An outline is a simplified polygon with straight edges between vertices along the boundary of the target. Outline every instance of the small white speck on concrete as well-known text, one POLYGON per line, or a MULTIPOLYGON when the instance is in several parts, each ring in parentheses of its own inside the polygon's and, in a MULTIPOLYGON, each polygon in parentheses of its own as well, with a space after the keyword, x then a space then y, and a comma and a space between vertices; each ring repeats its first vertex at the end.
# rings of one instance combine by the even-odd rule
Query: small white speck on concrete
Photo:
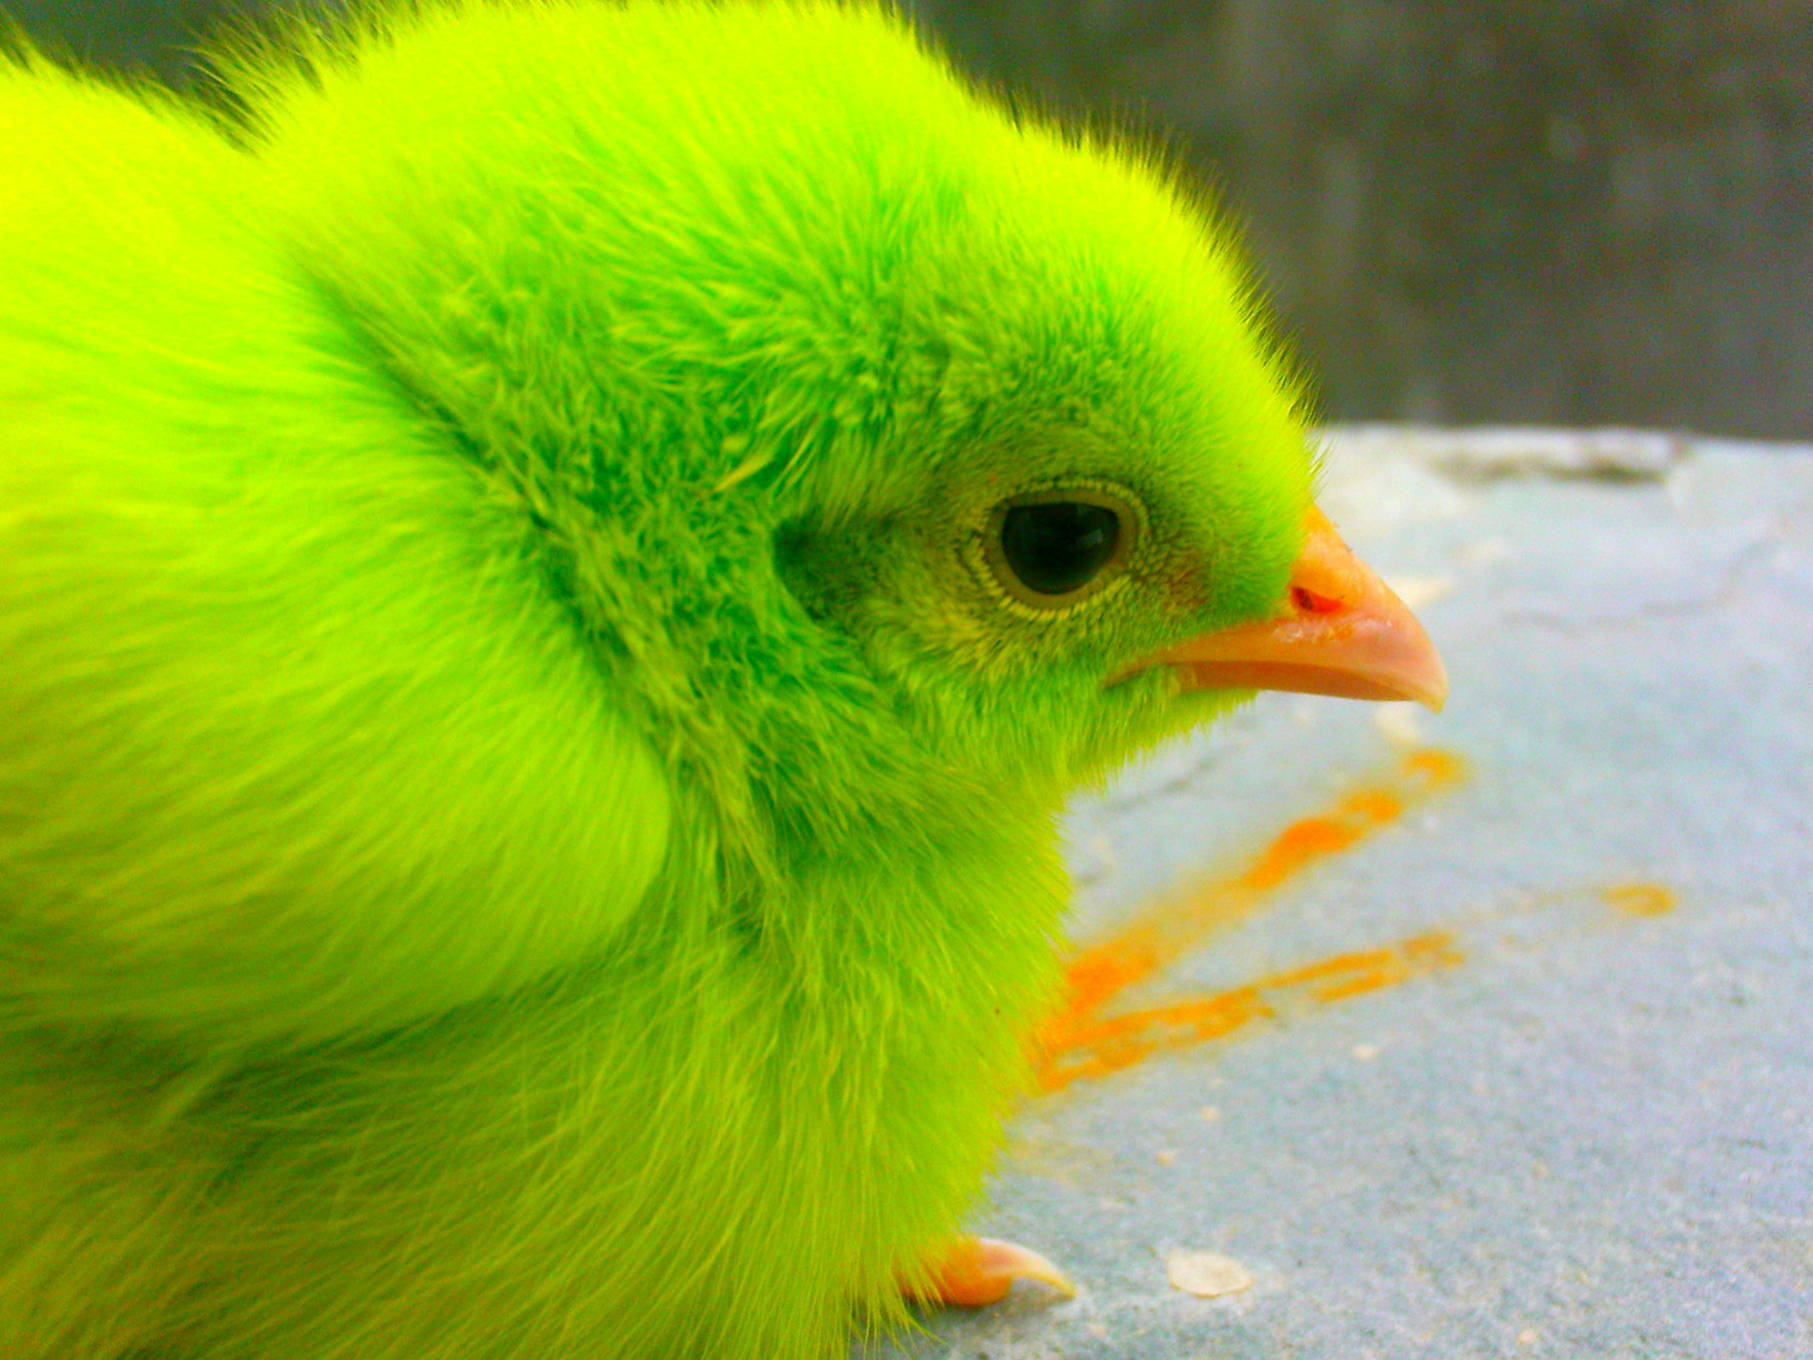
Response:
POLYGON ((1378 1046, 1370 1043, 1361 1043, 1353 1046, 1351 1055, 1357 1060, 1363 1062, 1371 1062, 1379 1056, 1380 1050, 1378 1046))
POLYGON ((1408 702, 1388 702, 1376 705, 1373 715, 1375 723, 1381 732, 1393 743, 1400 746, 1412 746, 1421 744, 1424 738, 1419 705, 1408 702))
POLYGON ((1166 1256, 1166 1276, 1173 1288, 1196 1297, 1215 1298, 1248 1290, 1256 1279, 1241 1263, 1226 1256, 1207 1252, 1173 1251, 1166 1256))
POLYGON ((1154 1154, 1155 1160, 1161 1165, 1169 1166, 1176 1163, 1178 1155, 1174 1149, 1161 1149, 1154 1154))
POLYGON ((1211 1104, 1202 1106, 1199 1112, 1199 1117, 1205 1122, 1213 1123, 1221 1119, 1222 1113, 1219 1107, 1211 1104))
POLYGON ((1482 568, 1513 560, 1519 555, 1511 540, 1502 536, 1491 536, 1471 541, 1455 553, 1455 560, 1461 565, 1468 568, 1482 568))

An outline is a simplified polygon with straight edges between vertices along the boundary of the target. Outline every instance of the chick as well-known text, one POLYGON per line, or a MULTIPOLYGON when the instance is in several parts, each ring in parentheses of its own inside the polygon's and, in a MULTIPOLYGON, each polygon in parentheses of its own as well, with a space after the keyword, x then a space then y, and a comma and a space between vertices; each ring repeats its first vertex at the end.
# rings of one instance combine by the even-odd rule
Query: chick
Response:
POLYGON ((1303 406, 1219 226, 1141 152, 1005 111, 975 94, 888 12, 816 1, 435 3, 381 5, 332 33, 296 27, 219 59, 236 118, 19 57, 0 77, 0 965, 0 1353, 23 1360, 437 1360, 818 1357, 903 1317, 905 1294, 937 1292, 1027 1069, 1024 1042, 1058 987, 1053 944, 1068 894, 1053 819, 1067 793, 1266 686, 1439 702, 1446 683, 1427 637, 1314 511, 1303 406))

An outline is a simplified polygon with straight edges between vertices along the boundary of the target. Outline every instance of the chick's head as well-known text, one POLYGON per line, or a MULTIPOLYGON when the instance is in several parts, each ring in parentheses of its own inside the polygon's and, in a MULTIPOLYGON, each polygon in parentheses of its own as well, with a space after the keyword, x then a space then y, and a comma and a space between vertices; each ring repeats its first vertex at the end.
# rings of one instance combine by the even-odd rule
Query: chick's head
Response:
POLYGON ((1173 669, 1139 662, 1184 639, 1264 616, 1278 605, 1302 543, 1313 469, 1296 388, 1262 331, 1226 231, 1145 152, 1015 111, 977 93, 885 12, 820 3, 555 4, 431 7, 343 50, 321 39, 305 80, 251 60, 234 77, 259 115, 271 173, 292 208, 297 261, 331 293, 415 404, 544 542, 548 577, 673 768, 709 787, 720 813, 827 835, 910 808, 957 817, 1006 803, 1050 811, 1069 788, 1240 696, 1181 685, 1173 669))

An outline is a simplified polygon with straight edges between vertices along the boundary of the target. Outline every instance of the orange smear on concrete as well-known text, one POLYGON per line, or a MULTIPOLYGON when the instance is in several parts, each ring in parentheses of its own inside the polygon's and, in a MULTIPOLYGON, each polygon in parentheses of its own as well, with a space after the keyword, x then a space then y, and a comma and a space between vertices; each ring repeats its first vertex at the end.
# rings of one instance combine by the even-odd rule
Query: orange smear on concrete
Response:
POLYGON ((1066 971, 1066 1001, 1035 1035, 1035 1058, 1040 1087, 1050 1092, 1077 1080, 1123 1070, 1156 1053, 1217 1039, 1275 1013, 1281 997, 1327 1003, 1387 987, 1459 957, 1447 935, 1422 936, 1389 948, 1342 955, 1213 997, 1103 1018, 1102 1012, 1123 990, 1149 979, 1213 934, 1244 919, 1262 904, 1264 896, 1322 860, 1346 850, 1466 776, 1465 760, 1444 750, 1426 749, 1410 753, 1384 781, 1346 794, 1324 813, 1291 823, 1244 870, 1229 877, 1194 883, 1154 905, 1115 935, 1074 955, 1066 971))
POLYGON ((1608 905, 1628 915, 1646 917, 1665 915, 1673 911, 1677 901, 1671 890, 1658 883, 1643 881, 1612 883, 1601 890, 1601 895, 1608 905))
POLYGON ((1304 968, 1274 975, 1219 995, 1121 1014, 1071 1031, 1062 1047, 1042 1053, 1036 1077, 1041 1091, 1054 1092, 1075 1082, 1122 1071, 1157 1053, 1184 1049, 1227 1036, 1259 1020, 1267 1020, 1375 991, 1460 962, 1463 956, 1447 932, 1437 931, 1413 937, 1390 947, 1341 955, 1304 968))

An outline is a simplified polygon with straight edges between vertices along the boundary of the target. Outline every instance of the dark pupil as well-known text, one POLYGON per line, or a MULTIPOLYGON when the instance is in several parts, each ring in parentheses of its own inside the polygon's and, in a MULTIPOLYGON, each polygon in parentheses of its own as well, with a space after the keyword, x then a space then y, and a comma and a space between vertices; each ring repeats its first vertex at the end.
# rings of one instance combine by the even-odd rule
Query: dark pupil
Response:
POLYGON ((1009 507, 1000 532, 1004 559, 1024 586, 1035 593, 1058 596, 1074 592, 1094 578, 1113 555, 1121 529, 1117 514, 1104 506, 1078 502, 1055 502, 1009 507))

